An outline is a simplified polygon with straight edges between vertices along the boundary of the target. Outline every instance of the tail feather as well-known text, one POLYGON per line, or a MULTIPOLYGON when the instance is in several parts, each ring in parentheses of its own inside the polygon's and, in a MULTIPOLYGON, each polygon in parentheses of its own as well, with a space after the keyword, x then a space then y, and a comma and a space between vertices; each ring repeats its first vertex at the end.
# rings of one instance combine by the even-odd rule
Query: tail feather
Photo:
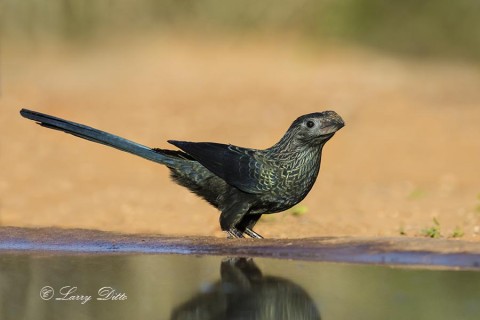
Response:
POLYGON ((42 126, 52 129, 66 132, 81 138, 112 147, 144 158, 152 161, 166 165, 173 165, 176 160, 148 147, 112 134, 84 125, 59 118, 38 112, 26 109, 21 109, 20 114, 26 118, 35 121, 42 126))

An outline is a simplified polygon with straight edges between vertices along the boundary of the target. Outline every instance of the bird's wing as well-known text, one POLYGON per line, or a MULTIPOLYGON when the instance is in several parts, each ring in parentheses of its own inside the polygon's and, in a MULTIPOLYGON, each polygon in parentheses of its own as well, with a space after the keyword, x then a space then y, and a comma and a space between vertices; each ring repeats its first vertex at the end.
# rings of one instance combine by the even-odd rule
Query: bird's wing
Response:
POLYGON ((205 142, 190 142, 170 140, 168 142, 174 145, 187 153, 209 170, 224 180, 229 184, 245 192, 258 194, 269 190, 276 183, 274 171, 255 157, 255 150, 224 144, 205 142))

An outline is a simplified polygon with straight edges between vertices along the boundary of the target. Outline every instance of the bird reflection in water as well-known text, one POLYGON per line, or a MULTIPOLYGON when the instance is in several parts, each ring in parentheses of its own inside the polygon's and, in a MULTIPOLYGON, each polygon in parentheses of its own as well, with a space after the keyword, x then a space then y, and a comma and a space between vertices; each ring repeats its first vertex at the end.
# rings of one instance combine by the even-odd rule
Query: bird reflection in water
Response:
POLYGON ((222 261, 220 270, 221 274, 221 279, 205 292, 199 293, 190 300, 174 309, 172 313, 171 319, 178 320, 193 319, 197 320, 204 319, 297 319, 321 319, 320 314, 313 300, 303 288, 289 280, 272 276, 265 276, 251 258, 230 258, 222 261))

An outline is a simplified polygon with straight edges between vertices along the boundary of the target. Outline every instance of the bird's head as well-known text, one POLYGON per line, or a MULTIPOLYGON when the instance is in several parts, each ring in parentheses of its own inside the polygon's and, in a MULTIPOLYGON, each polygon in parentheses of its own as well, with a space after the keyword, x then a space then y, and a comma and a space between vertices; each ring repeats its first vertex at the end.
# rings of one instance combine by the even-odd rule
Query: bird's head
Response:
POLYGON ((307 145, 315 145, 317 146, 322 145, 332 137, 340 129, 345 125, 343 120, 335 111, 323 111, 304 115, 298 118, 293 122, 286 135, 291 135, 290 139, 296 140, 296 144, 307 145))

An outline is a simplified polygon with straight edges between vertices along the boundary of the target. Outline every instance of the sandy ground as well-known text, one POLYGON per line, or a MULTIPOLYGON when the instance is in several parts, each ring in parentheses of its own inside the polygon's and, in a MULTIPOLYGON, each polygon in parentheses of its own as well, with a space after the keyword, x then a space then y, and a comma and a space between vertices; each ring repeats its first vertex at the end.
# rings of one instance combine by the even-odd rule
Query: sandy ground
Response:
POLYGON ((478 66, 456 63, 404 60, 358 49, 329 47, 313 49, 293 41, 225 40, 155 37, 118 44, 105 44, 88 49, 39 46, 36 50, 4 45, 2 56, 0 114, 0 224, 11 226, 50 226, 99 229, 131 233, 142 232, 170 235, 207 235, 224 236, 218 225, 218 212, 185 189, 170 182, 167 168, 122 152, 39 127, 19 116, 19 108, 26 107, 93 126, 153 147, 169 148, 166 140, 214 141, 258 148, 268 147, 277 141, 295 118, 305 113, 330 109, 337 111, 348 123, 325 147, 320 175, 314 188, 302 203, 307 213, 295 216, 292 211, 264 216, 255 229, 266 237, 293 238, 320 236, 395 236, 403 233, 409 236, 419 236, 437 220, 442 236, 450 238, 455 229, 467 240, 480 240, 480 75, 478 66))

